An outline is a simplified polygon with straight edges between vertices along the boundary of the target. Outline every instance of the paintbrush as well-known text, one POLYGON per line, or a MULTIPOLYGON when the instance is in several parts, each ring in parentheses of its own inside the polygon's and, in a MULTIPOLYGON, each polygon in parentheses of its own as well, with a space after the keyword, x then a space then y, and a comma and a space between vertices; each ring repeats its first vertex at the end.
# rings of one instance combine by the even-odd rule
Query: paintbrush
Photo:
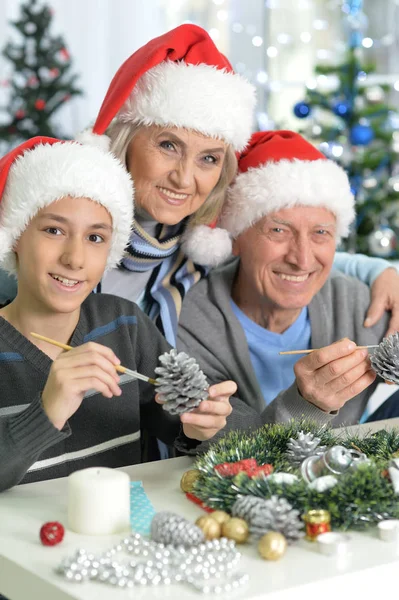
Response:
MULTIPOLYGON (((280 355, 284 355, 303 354, 307 354, 318 350, 320 349, 304 349, 302 350, 296 350, 279 352, 280 355)), ((357 346, 356 350, 357 349, 363 349, 368 348, 366 349, 372 348, 376 348, 379 346, 377 345, 369 345, 367 346, 357 346)))
MULTIPOLYGON (((142 374, 121 365, 115 365, 115 368, 118 372, 129 375, 135 378, 149 383, 153 385, 158 385, 155 379, 146 376, 142 374)), ((31 332, 31 336, 38 339, 68 351, 73 349, 73 347, 62 343, 52 339, 33 332, 31 332)))

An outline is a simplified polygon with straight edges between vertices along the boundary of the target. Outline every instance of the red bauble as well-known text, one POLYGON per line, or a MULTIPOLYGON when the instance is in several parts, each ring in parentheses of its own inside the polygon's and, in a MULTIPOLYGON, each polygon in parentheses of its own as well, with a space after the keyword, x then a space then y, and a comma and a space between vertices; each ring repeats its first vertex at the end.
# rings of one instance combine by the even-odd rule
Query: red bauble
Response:
POLYGON ((37 110, 43 110, 45 108, 46 104, 46 102, 42 99, 37 99, 34 105, 37 110))
POLYGON ((40 532, 40 538, 43 545, 48 546, 53 546, 59 544, 63 540, 65 531, 63 525, 58 522, 47 522, 41 527, 40 532))
POLYGON ((65 47, 60 50, 60 55, 65 61, 69 60, 70 56, 69 52, 65 47))
POLYGON ((15 117, 20 120, 24 118, 26 114, 24 110, 20 109, 21 110, 17 110, 15 114, 15 117))
POLYGON ((50 73, 54 78, 58 76, 59 74, 59 69, 57 68, 52 68, 50 71, 50 73))

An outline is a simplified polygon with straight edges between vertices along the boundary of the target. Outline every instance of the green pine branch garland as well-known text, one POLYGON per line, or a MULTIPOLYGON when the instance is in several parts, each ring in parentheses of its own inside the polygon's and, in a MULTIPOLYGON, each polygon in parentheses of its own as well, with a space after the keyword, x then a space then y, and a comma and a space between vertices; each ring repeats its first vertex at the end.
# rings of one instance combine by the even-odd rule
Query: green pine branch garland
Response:
POLYGON ((201 474, 194 487, 194 493, 210 507, 230 512, 232 506, 238 494, 251 494, 264 498, 268 498, 275 494, 286 498, 290 504, 302 514, 311 509, 327 509, 331 514, 332 527, 336 529, 362 529, 385 518, 399 518, 399 500, 390 481, 384 474, 392 455, 399 450, 399 431, 395 430, 389 431, 383 430, 365 436, 351 435, 344 431, 339 433, 326 426, 321 426, 308 421, 293 421, 287 424, 266 425, 258 431, 252 433, 232 432, 213 446, 206 454, 197 459, 196 466, 201 474), (356 447, 367 455, 372 461, 372 465, 362 465, 355 471, 346 473, 338 478, 338 485, 322 493, 309 488, 308 484, 301 478, 300 471, 292 466, 285 456, 288 440, 296 437, 300 431, 310 432, 321 439, 320 444, 329 447, 339 444, 349 448, 356 447), (262 477, 250 478, 243 472, 233 477, 221 477, 214 469, 215 465, 225 462, 234 462, 245 458, 255 458, 259 464, 270 463, 274 465, 274 472, 290 472, 299 475, 298 481, 290 485, 279 484, 262 477))

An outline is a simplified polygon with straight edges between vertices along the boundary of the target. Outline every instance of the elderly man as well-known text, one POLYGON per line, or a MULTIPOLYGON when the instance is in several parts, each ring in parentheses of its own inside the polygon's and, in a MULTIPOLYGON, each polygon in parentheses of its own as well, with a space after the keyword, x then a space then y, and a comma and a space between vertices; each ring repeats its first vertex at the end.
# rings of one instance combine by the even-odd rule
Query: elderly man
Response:
POLYGON ((297 134, 285 131, 254 134, 249 146, 241 156, 238 175, 223 213, 222 224, 232 236, 234 260, 215 270, 189 292, 184 302, 180 320, 179 347, 197 358, 208 377, 214 381, 232 379, 238 383, 238 397, 261 415, 263 422, 280 422, 305 417, 337 426, 359 422, 377 380, 371 368, 367 349, 357 347, 380 342, 388 326, 388 313, 370 329, 363 326, 370 299, 369 289, 361 282, 331 270, 337 242, 347 235, 355 215, 353 198, 345 172, 297 134), (302 355, 279 355, 285 351, 320 348, 315 352, 302 355))

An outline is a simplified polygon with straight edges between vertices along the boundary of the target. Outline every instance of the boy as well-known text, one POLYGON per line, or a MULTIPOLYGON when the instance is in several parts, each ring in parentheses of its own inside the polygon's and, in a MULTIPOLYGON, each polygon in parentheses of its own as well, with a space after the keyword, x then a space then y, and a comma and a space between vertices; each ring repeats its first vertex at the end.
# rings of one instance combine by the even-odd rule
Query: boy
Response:
POLYGON ((98 148, 47 138, 34 138, 11 152, 0 161, 0 266, 18 278, 18 293, 16 299, 0 311, 0 492, 16 484, 64 476, 75 470, 91 466, 115 467, 137 463, 141 460, 140 430, 144 429, 167 443, 173 443, 179 435, 179 448, 188 450, 196 445, 192 440, 207 440, 224 427, 231 410, 229 395, 235 391, 235 384, 227 382, 211 387, 208 393, 219 402, 204 401, 199 408, 178 418, 170 416, 154 401, 155 389, 148 383, 116 374, 115 365, 121 364, 152 377, 160 355, 171 348, 149 319, 132 302, 112 296, 91 294, 106 269, 118 265, 129 237, 133 215, 133 185, 125 169, 112 155, 98 148), (32 331, 77 348, 67 352, 31 336, 32 331))

